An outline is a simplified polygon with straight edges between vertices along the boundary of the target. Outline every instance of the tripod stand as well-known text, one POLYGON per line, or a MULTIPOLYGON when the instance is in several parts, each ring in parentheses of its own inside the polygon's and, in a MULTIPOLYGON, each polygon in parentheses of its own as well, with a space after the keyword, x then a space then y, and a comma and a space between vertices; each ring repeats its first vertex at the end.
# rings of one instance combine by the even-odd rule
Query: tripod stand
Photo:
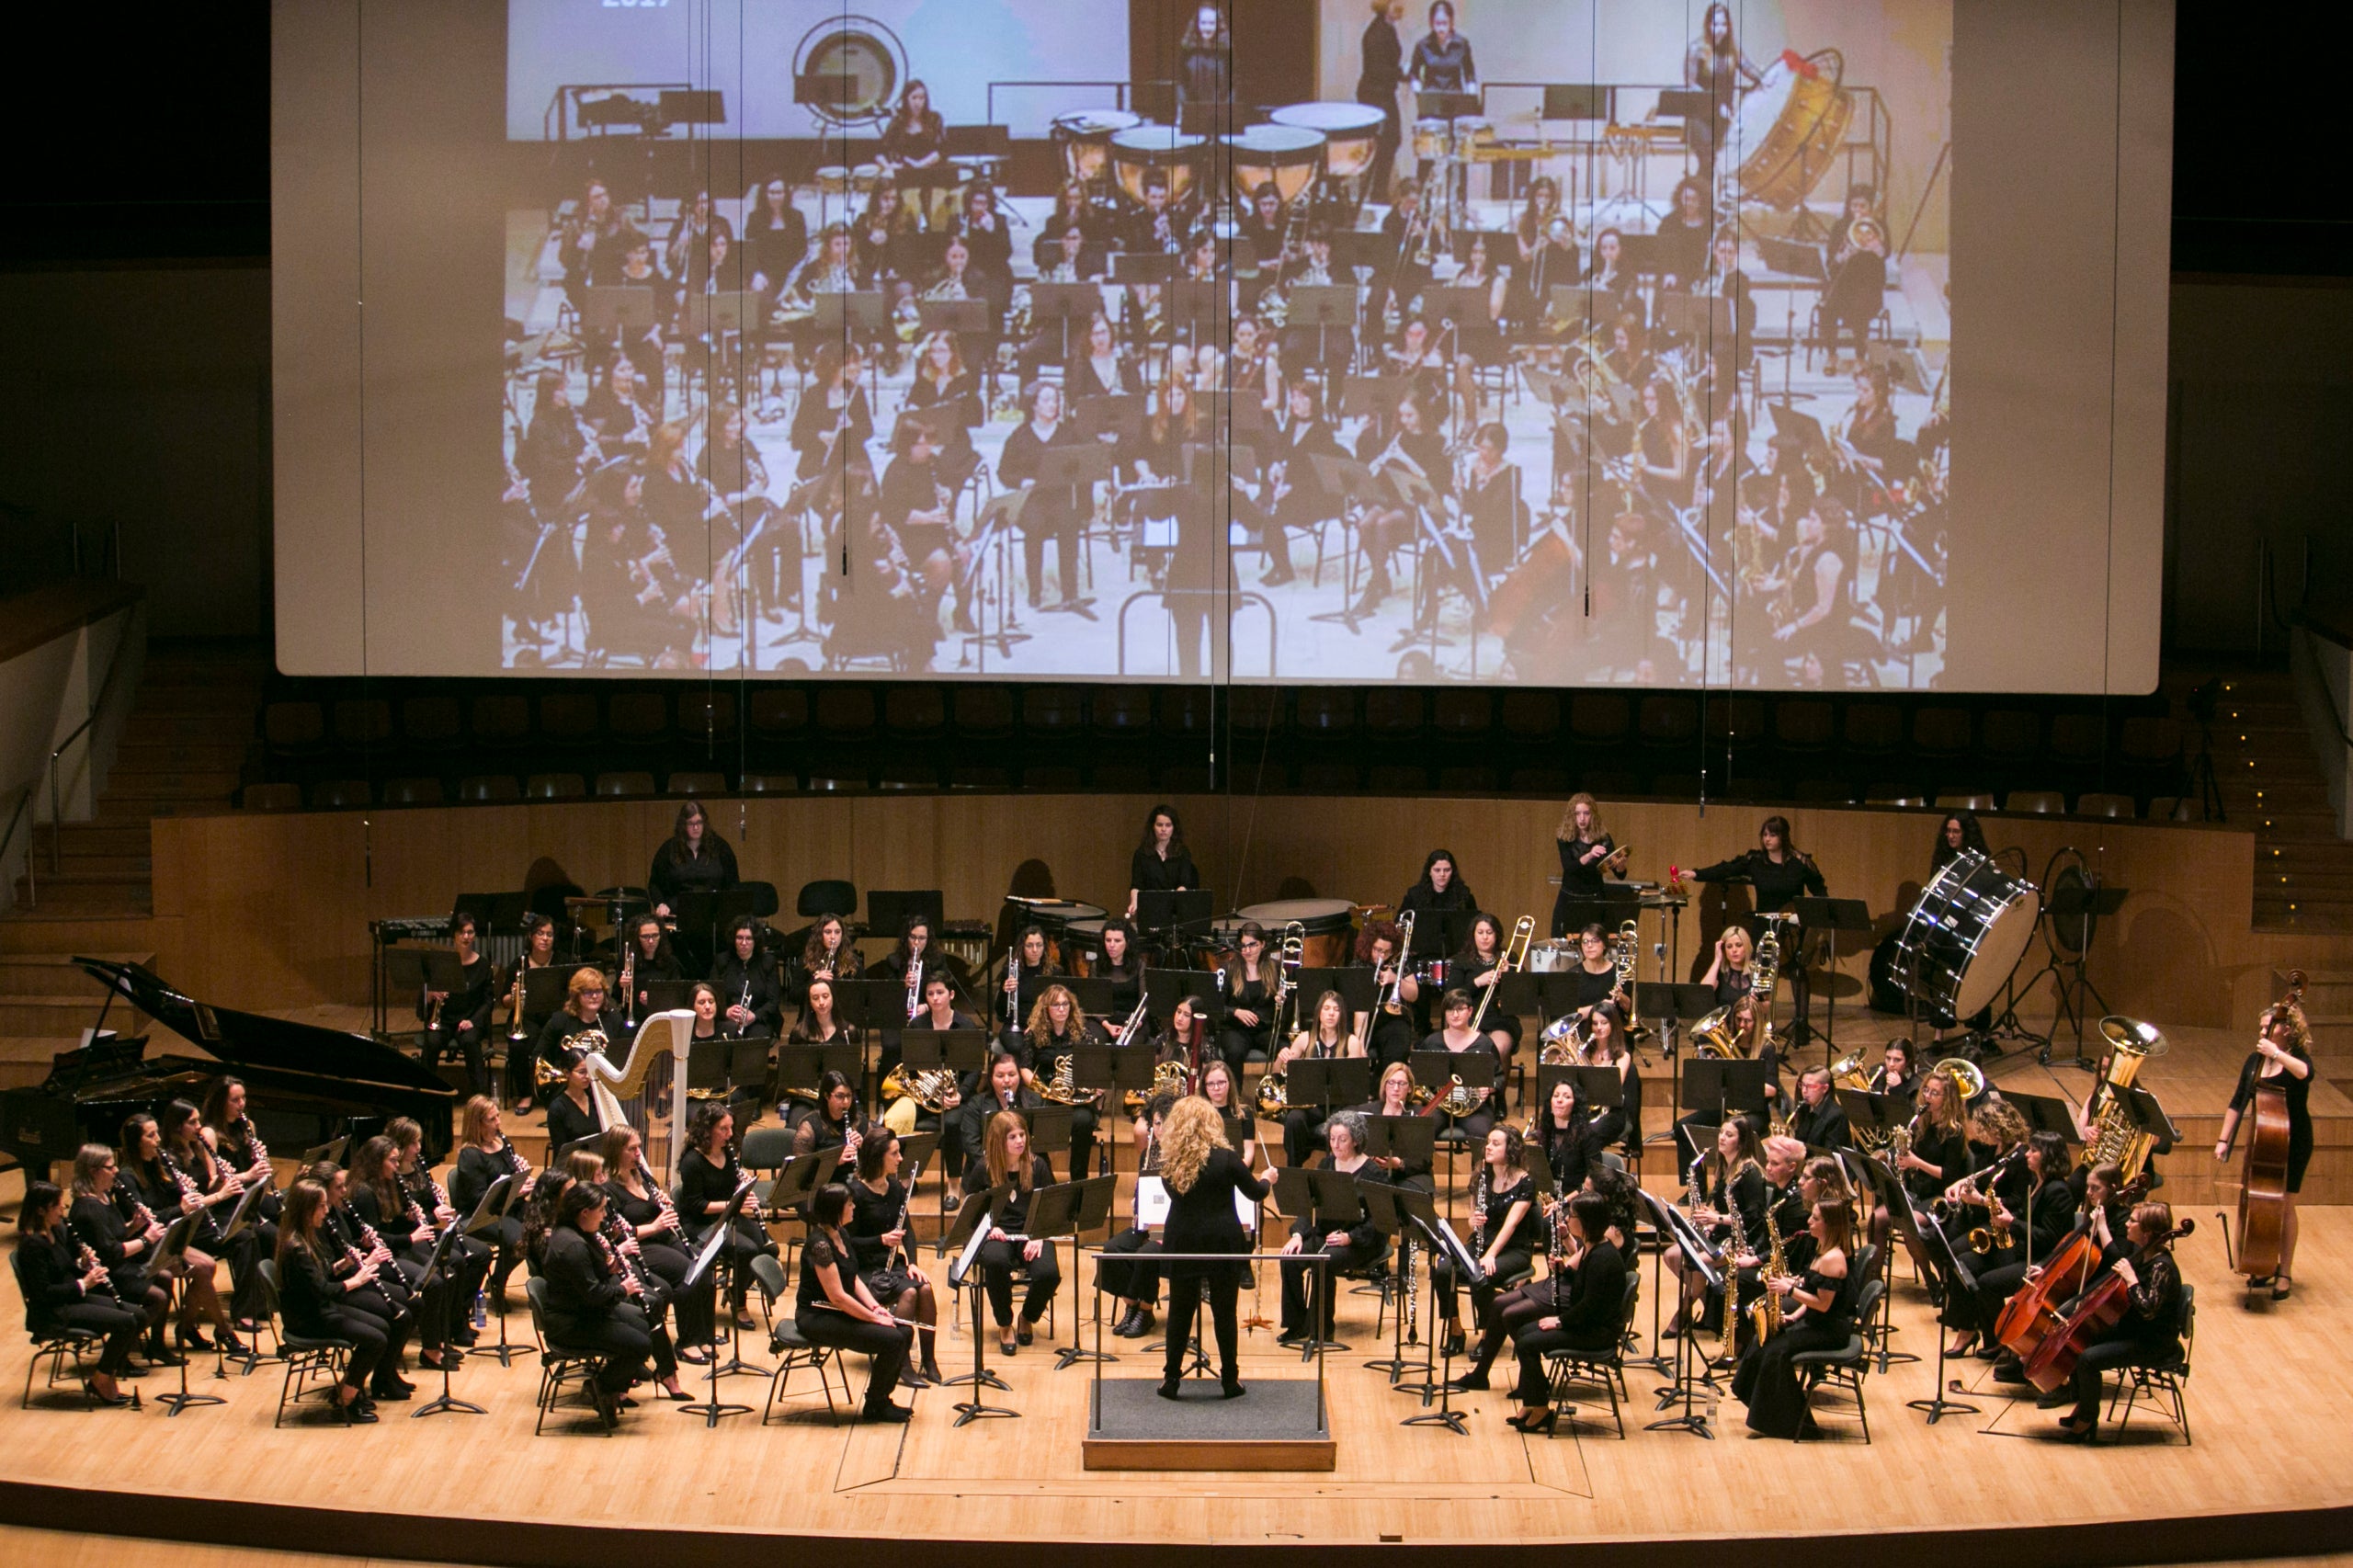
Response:
MULTIPOLYGON (((1688 1432, 1713 1441, 1712 1415, 1720 1391, 1703 1361, 1695 1371, 1692 1360, 1697 1324, 1687 1324, 1678 1338, 1674 1381, 1658 1391, 1659 1409, 1664 1412, 1680 1402, 1681 1413, 1646 1425, 1645 1430, 1688 1432), (1702 1389, 1706 1393, 1706 1410, 1694 1409, 1702 1389)), ((1651 1210, 1664 1244, 1670 1239, 1682 1252, 1688 1267, 1698 1271, 1705 1290, 1722 1289, 1726 1293, 1726 1312, 1734 1311, 1736 1290, 1728 1274, 1720 1275, 1705 1244, 1679 1211, 1649 1193, 1638 1191, 1637 1195, 1651 1210)))

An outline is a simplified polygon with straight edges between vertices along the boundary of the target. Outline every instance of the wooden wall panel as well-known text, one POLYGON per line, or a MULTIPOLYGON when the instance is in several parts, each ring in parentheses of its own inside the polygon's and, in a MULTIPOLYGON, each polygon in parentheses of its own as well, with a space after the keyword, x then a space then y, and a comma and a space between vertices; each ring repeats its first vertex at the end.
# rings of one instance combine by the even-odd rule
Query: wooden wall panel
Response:
MULTIPOLYGON (((518 887, 533 859, 549 856, 585 889, 641 881, 676 811, 675 801, 553 803, 350 813, 187 815, 154 823, 155 951, 176 983, 241 1006, 286 1007, 365 996, 369 918, 446 911, 457 892, 518 887)), ((805 881, 846 877, 860 889, 940 886, 951 915, 995 919, 1017 867, 1040 860, 1059 894, 1118 907, 1124 903, 1128 857, 1151 799, 1142 796, 880 795, 715 801, 714 823, 737 847, 745 876, 775 881, 788 907, 805 881)), ((2113 1008, 2169 1022, 2227 1026, 2251 1018, 2275 965, 2353 962, 2353 940, 2252 933, 2252 836, 2229 828, 2018 818, 1988 820, 1991 842, 2021 846, 2037 879, 2054 849, 2073 845, 2131 893, 2122 916, 2102 926, 2091 973, 2113 1008)), ((1483 907, 1548 921, 1559 802, 1378 798, 1176 798, 1197 858, 1222 903, 1263 902, 1288 878, 1304 879, 1320 895, 1395 902, 1434 844, 1452 848, 1483 907)), ((1791 811, 1795 839, 1816 857, 1836 894, 1864 898, 1887 928, 1924 880, 1936 816, 1903 811, 1791 811)), ((1647 877, 1725 858, 1753 845, 1759 810, 1637 803, 1608 807, 1605 820, 1647 877)), ((1840 967, 1859 980, 1869 954, 1856 951, 1840 967)), ((1692 952, 1698 921, 1686 915, 1682 951, 1692 952)))

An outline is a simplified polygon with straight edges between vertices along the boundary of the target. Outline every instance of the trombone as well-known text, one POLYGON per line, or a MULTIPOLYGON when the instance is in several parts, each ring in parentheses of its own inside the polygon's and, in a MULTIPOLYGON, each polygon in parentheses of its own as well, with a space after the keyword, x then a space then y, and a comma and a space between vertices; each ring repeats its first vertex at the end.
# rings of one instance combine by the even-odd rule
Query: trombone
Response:
POLYGON ((1503 977, 1524 967, 1534 927, 1534 917, 1524 914, 1516 922, 1510 937, 1498 956, 1491 983, 1485 987, 1471 1026, 1474 1033, 1480 1028, 1485 1013, 1500 987, 1503 977))

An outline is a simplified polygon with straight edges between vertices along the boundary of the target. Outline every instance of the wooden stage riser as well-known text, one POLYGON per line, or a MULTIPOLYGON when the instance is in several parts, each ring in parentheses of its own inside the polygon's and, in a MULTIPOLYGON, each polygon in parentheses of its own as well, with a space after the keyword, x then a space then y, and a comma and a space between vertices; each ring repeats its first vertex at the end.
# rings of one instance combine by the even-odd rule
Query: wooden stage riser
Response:
MULTIPOLYGON (((367 995, 369 918, 445 912, 458 892, 518 884, 526 866, 547 855, 584 887, 642 882, 653 851, 671 830, 676 802, 643 801, 325 813, 223 813, 158 818, 153 832, 155 914, 140 936, 164 974, 210 997, 254 1009, 357 1001, 367 995)), ((942 796, 729 801, 714 807, 715 825, 736 845, 745 877, 774 881, 788 903, 803 881, 839 876, 865 888, 939 888, 950 915, 995 918, 1017 868, 1041 860, 1060 894, 1113 906, 1124 903, 1129 857, 1151 797, 942 796)), ((2091 972, 2114 1008, 2135 1016, 2220 1027, 2250 1023, 2277 967, 2353 963, 2353 939, 2252 932, 2252 835, 2237 828, 2004 817, 1987 823, 1993 844, 2020 846, 2035 878, 2059 847, 2074 846, 2131 894, 2121 915, 2101 926, 2091 972)), ((1392 903, 1415 878, 1428 847, 1452 847, 1483 908, 1549 921, 1560 802, 1377 798, 1178 798, 1190 845, 1220 902, 1244 905, 1272 898, 1284 878, 1302 878, 1323 895, 1392 903)), ((1925 874, 1936 814, 1897 811, 1791 809, 1794 836, 1823 866, 1834 894, 1863 898, 1877 914, 1909 908, 1925 874)), ((1649 803, 1608 806, 1606 825, 1636 850, 1638 875, 1662 877, 1670 860, 1688 869, 1754 847, 1760 810, 1649 803)), ((1699 918, 1687 911, 1680 939, 1687 960, 1697 949, 1699 918)), ((1841 968, 1859 979, 1869 953, 1846 953, 1841 968)))

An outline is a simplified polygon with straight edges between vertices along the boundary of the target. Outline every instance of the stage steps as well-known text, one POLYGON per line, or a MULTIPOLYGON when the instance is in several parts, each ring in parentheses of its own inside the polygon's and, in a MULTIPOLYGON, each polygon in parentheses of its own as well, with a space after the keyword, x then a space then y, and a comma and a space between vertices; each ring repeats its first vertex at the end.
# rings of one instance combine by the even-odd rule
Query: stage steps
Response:
MULTIPOLYGON (((2219 671, 2223 687, 2211 729, 2213 769, 2227 821, 2249 827, 2256 834, 2254 916, 2257 931, 2353 934, 2353 844, 2341 837, 2327 788, 2288 670, 2219 671)), ((2193 672, 2167 670, 2168 687, 2193 672)), ((2348 1000, 2343 1022, 2353 1023, 2353 1000, 2348 1000)))

